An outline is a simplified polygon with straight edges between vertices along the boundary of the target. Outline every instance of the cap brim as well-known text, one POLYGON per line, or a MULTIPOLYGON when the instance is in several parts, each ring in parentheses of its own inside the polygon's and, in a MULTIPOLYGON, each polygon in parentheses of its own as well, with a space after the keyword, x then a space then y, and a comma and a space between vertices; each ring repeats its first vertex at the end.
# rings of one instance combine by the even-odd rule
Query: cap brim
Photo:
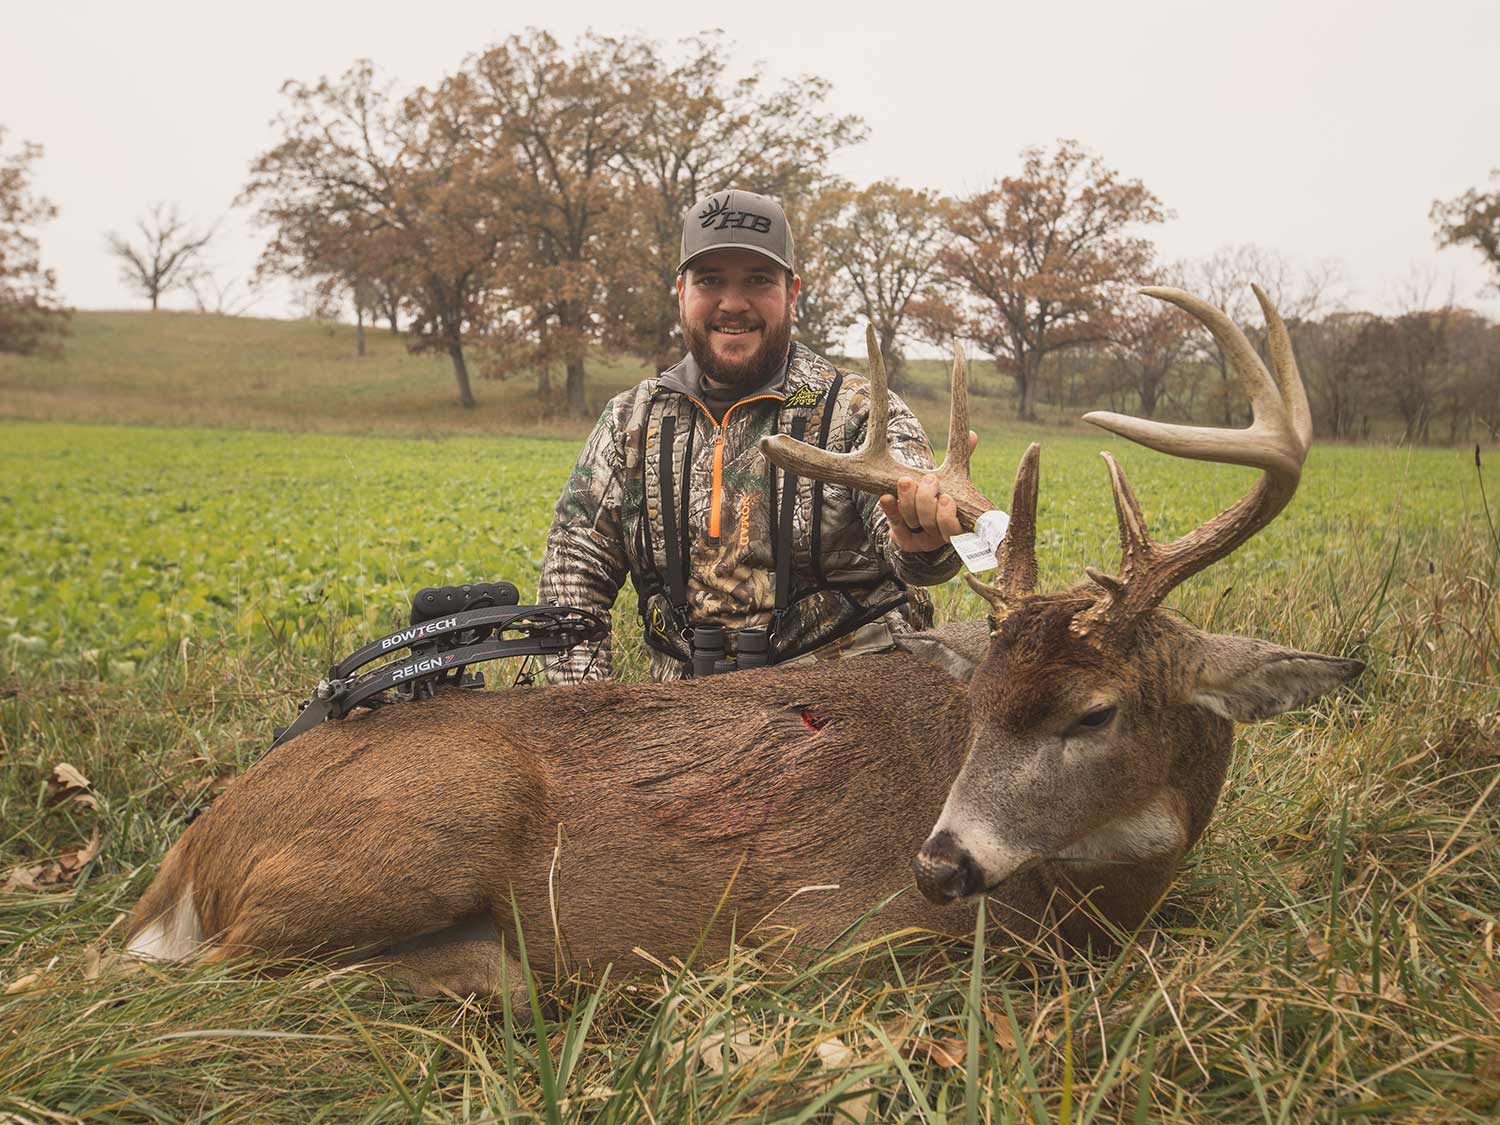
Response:
POLYGON ((788 262, 761 246, 751 244, 728 242, 706 247, 682 259, 677 268, 677 273, 681 273, 695 260, 712 252, 725 249, 743 249, 751 251, 775 263, 784 269, 795 272, 793 266, 788 262))

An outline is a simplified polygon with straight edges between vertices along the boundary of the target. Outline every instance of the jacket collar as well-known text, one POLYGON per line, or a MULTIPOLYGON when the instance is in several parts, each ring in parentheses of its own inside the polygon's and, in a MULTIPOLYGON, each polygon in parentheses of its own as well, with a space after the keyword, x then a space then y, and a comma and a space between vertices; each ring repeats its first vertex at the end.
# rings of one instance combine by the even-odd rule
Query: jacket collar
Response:
MULTIPOLYGON (((702 399, 702 373, 693 355, 689 353, 674 366, 661 373, 657 381, 659 390, 669 390, 685 394, 695 399, 702 399)), ((772 394, 782 396, 790 372, 800 358, 798 354, 812 355, 794 342, 789 349, 787 361, 769 380, 739 396, 741 399, 772 394)))

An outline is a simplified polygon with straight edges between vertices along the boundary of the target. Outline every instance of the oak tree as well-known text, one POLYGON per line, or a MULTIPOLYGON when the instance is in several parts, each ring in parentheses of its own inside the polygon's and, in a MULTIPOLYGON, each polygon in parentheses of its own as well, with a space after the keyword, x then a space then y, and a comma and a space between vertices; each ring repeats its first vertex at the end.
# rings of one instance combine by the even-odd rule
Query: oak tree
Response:
POLYGON ((929 302, 921 311, 927 334, 941 339, 954 334, 971 340, 994 357, 999 370, 1015 379, 1018 417, 1032 420, 1043 361, 1055 351, 1106 342, 1113 331, 1118 290, 1147 273, 1153 256, 1152 243, 1134 233, 1135 227, 1164 221, 1167 214, 1159 199, 1138 180, 1126 180, 1074 141, 1062 139, 1052 151, 1031 147, 1022 152, 1022 170, 983 190, 951 201, 943 210, 951 241, 940 255, 941 270, 959 296, 952 306, 929 302))
POLYGON ((922 303, 934 300, 933 286, 939 266, 939 256, 948 238, 943 222, 940 198, 932 191, 906 188, 891 180, 880 180, 860 190, 845 189, 831 194, 824 206, 833 209, 820 233, 827 264, 836 270, 858 316, 874 327, 893 389, 900 389, 906 364, 901 342, 922 303))
POLYGON ((1495 273, 1494 287, 1500 291, 1500 167, 1490 172, 1494 190, 1487 192, 1472 188, 1452 199, 1434 201, 1429 216, 1437 227, 1437 240, 1440 247, 1468 245, 1478 250, 1495 273))

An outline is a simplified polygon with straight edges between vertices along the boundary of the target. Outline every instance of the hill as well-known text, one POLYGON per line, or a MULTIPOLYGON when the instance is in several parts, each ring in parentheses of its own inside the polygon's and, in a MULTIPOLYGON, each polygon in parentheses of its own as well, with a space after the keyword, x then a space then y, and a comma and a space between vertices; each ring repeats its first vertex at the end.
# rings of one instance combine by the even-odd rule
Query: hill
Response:
MULTIPOLYGON (((635 358, 596 353, 588 364, 590 414, 587 419, 567 418, 555 400, 551 410, 537 397, 535 373, 528 371, 506 379, 474 378, 475 409, 460 408, 450 362, 445 356, 410 354, 405 339, 382 329, 367 331, 367 355, 357 356, 353 326, 169 311, 77 311, 60 359, 0 356, 0 419, 144 424, 242 429, 412 435, 509 433, 582 436, 609 397, 651 373, 635 358)), ((907 397, 939 445, 946 436, 946 365, 939 361, 916 361, 907 397)), ((993 373, 976 364, 973 420, 983 432, 1016 428, 1008 399, 982 394, 999 382, 993 373)))

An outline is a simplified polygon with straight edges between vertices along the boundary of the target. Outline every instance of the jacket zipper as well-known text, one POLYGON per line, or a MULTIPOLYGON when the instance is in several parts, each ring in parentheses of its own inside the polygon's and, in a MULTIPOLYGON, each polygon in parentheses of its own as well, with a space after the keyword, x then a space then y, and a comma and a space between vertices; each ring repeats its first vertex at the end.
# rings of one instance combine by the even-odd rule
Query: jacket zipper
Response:
POLYGON ((715 440, 713 460, 710 516, 708 533, 710 537, 716 540, 720 537, 722 497, 722 467, 726 424, 732 411, 742 404, 765 400, 784 401, 784 396, 776 394, 764 394, 738 400, 726 409, 721 420, 714 421, 712 413, 703 403, 694 396, 685 394, 687 398, 704 411, 713 427, 715 440))

